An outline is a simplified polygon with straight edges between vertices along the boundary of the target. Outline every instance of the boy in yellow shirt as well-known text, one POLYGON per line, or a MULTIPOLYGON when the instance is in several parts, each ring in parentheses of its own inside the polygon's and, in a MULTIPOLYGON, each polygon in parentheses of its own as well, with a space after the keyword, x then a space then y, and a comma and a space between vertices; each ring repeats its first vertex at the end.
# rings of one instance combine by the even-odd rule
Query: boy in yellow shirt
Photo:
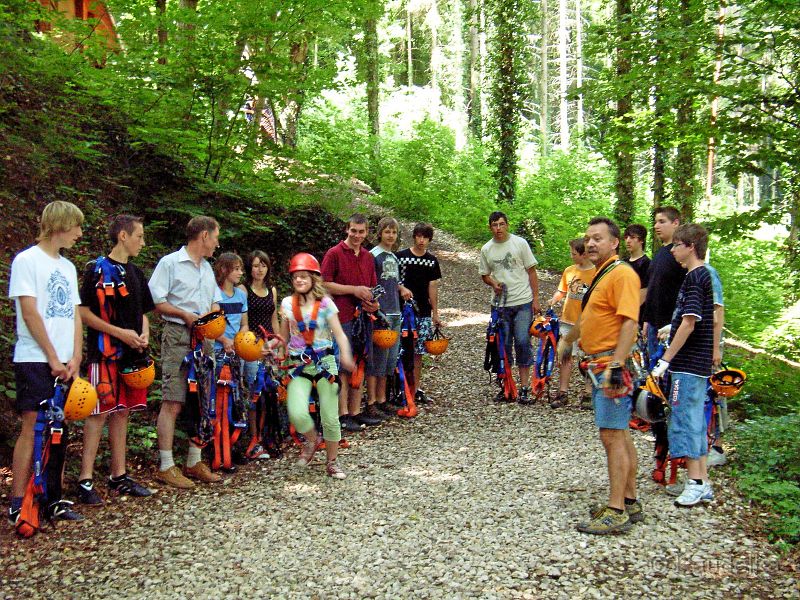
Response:
MULTIPOLYGON (((585 292, 589 287, 596 273, 596 267, 589 259, 585 251, 584 241, 581 237, 569 241, 571 258, 574 263, 566 268, 563 273, 557 290, 548 303, 553 306, 565 298, 559 328, 560 336, 565 336, 579 320, 581 312, 581 305, 585 292)), ((572 356, 578 348, 575 342, 571 351, 564 358, 560 364, 559 385, 559 391, 551 403, 551 408, 560 408, 568 404, 568 395, 570 375, 573 361, 572 356)))

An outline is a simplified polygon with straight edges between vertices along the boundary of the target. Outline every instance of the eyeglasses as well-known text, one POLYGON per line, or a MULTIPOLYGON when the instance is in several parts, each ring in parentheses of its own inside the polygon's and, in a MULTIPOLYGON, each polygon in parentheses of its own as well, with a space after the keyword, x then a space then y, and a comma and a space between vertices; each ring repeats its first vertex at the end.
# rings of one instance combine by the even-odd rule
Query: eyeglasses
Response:
POLYGON ((687 244, 682 242, 677 242, 673 243, 673 248, 676 248, 682 246, 687 246, 687 244))

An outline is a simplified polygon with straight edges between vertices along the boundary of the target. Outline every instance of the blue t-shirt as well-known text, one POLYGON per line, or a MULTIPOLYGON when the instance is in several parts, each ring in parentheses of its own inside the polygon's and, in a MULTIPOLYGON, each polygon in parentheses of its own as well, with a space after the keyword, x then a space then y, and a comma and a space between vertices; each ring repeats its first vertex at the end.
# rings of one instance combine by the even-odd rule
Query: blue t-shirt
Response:
POLYGON ((705 264, 705 268, 708 270, 710 275, 711 275, 713 299, 714 305, 724 306, 724 299, 721 279, 716 269, 709 264, 705 264))
MULTIPOLYGON (((238 288, 234 288, 233 294, 229 296, 220 288, 220 292, 222 299, 219 303, 220 308, 225 312, 226 326, 224 336, 232 340, 240 329, 243 314, 247 313, 248 308, 246 292, 238 288)), ((215 345, 215 351, 220 349, 224 346, 216 340, 215 345)))
POLYGON ((713 353, 713 316, 714 304, 712 286, 712 278, 707 268, 699 267, 687 273, 679 292, 671 325, 670 340, 674 338, 684 316, 691 315, 697 317, 694 329, 684 344, 672 360, 669 368, 671 372, 686 373, 706 377, 711 376, 713 353))

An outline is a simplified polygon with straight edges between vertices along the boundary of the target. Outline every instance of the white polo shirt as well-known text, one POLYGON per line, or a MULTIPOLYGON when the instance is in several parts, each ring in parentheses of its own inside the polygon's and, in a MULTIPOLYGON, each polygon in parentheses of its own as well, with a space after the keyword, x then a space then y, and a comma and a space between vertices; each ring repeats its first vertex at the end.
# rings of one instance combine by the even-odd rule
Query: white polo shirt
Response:
MULTIPOLYGON (((158 263, 149 281, 149 286, 155 305, 166 302, 182 310, 199 315, 209 312, 213 303, 220 302, 222 298, 211 267, 205 258, 201 259, 199 267, 190 257, 184 245, 181 249, 162 258, 158 263)), ((183 325, 184 321, 177 317, 162 315, 164 320, 183 325)))

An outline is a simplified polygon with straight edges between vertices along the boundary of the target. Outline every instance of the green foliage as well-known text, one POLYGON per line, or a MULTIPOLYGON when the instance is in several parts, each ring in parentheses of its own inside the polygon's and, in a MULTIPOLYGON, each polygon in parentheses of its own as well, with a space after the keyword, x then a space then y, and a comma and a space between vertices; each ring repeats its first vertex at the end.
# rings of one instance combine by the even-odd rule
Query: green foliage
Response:
POLYGON ((770 524, 770 534, 773 541, 780 541, 790 544, 800 543, 800 437, 796 436, 800 428, 800 411, 795 413, 777 417, 765 416, 746 421, 735 429, 735 442, 740 466, 736 472, 739 487, 743 493, 776 514, 770 524))
POLYGON ((518 201, 507 211, 517 234, 527 238, 537 258, 544 267, 560 270, 571 264, 568 242, 574 238, 583 236, 588 220, 593 217, 610 214, 613 182, 611 173, 601 160, 583 151, 577 150, 570 154, 555 152, 543 160, 538 171, 522 183, 518 201))
POLYGON ((494 208, 493 181, 484 160, 482 148, 478 145, 468 146, 464 151, 456 151, 454 135, 450 129, 427 119, 414 125, 411 140, 390 140, 383 144, 383 174, 381 178, 382 202, 393 207, 405 217, 418 220, 427 220, 456 234, 466 241, 476 243, 486 237, 485 219, 494 208))
POLYGON ((800 357, 797 342, 800 338, 800 324, 794 315, 792 306, 786 306, 792 301, 791 286, 786 285, 790 277, 790 272, 783 260, 780 242, 775 240, 761 240, 747 236, 740 238, 712 239, 710 246, 712 250, 710 263, 717 268, 723 281, 726 304, 726 327, 735 335, 757 346, 795 359, 800 357), (739 282, 748 282, 744 286, 739 282))

